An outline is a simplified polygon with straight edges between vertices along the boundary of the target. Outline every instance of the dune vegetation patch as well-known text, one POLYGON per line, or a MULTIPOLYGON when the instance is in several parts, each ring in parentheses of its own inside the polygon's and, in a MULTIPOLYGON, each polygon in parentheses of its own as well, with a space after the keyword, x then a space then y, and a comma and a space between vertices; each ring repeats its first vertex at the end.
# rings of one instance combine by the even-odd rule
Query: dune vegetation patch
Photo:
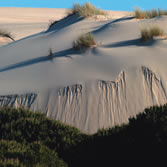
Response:
POLYGON ((78 15, 83 17, 85 18, 93 16, 103 15, 104 16, 108 14, 104 11, 100 9, 95 7, 94 5, 89 2, 86 2, 88 3, 83 3, 85 4, 81 5, 77 3, 74 4, 70 12, 69 12, 66 14, 68 15, 63 18, 59 20, 51 20, 48 25, 48 29, 49 29, 54 26, 54 25, 60 21, 69 17, 75 14, 79 14, 78 15))
POLYGON ((152 40, 153 38, 154 37, 159 36, 164 37, 165 35, 164 30, 158 26, 157 25, 153 25, 155 26, 152 26, 148 28, 145 27, 141 29, 141 40, 144 41, 152 40))
POLYGON ((52 119, 47 118, 45 114, 30 111, 25 109, 0 108, 0 166, 3 167, 73 167, 81 167, 108 166, 111 162, 111 156, 113 164, 119 164, 119 160, 122 159, 128 160, 122 163, 127 162, 129 166, 129 157, 131 157, 137 160, 141 157, 140 161, 145 165, 146 159, 149 164, 153 163, 152 157, 156 157, 156 160, 162 160, 161 152, 163 154, 167 144, 167 104, 163 106, 156 106, 146 109, 135 117, 129 118, 129 123, 107 129, 100 129, 94 134, 89 135, 82 133, 76 128, 64 124, 52 119), (154 148, 159 148, 158 151, 154 148))
POLYGON ((5 31, 7 30, 0 29, 0 37, 8 38, 12 40, 13 41, 15 41, 13 35, 9 32, 5 31))
POLYGON ((55 25, 55 24, 59 22, 58 20, 50 20, 48 25, 48 29, 49 29, 55 25))
POLYGON ((73 5, 72 12, 74 14, 78 14, 83 17, 85 18, 88 17, 95 15, 105 15, 106 13, 102 10, 98 8, 95 7, 95 6, 88 2, 89 3, 86 3, 82 5, 81 5, 77 3, 73 5))
POLYGON ((157 9, 159 10, 153 9, 149 11, 143 11, 138 8, 136 8, 134 12, 134 14, 135 18, 140 19, 148 19, 153 18, 158 16, 167 15, 167 10, 165 10, 157 9))
POLYGON ((54 55, 52 49, 50 48, 48 52, 48 58, 52 60, 54 55))
POLYGON ((77 50, 81 50, 94 47, 97 45, 96 41, 93 35, 94 34, 89 33, 85 33, 87 34, 84 34, 80 36, 79 37, 78 39, 73 42, 73 48, 77 50))

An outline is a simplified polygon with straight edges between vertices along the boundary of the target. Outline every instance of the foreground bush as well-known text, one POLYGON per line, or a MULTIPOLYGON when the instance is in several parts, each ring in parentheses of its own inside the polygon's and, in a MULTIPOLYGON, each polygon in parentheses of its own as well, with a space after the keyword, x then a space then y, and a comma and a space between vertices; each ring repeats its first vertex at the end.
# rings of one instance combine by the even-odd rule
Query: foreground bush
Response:
POLYGON ((137 8, 136 8, 134 12, 134 14, 135 18, 140 19, 148 19, 153 18, 158 16, 167 15, 167 10, 165 10, 157 9, 159 10, 153 9, 150 11, 143 11, 137 8))
POLYGON ((3 37, 11 39, 13 42, 14 40, 14 39, 10 32, 8 32, 4 30, 0 29, 0 36, 3 37))
POLYGON ((144 41, 151 40, 154 38, 152 37, 161 36, 165 36, 165 34, 163 30, 159 27, 155 25, 153 26, 152 26, 149 28, 142 28, 141 31, 141 40, 144 41))
POLYGON ((7 141, 1 140, 0 143, 0 166, 4 166, 21 167, 38 167, 36 166, 41 167, 43 166, 48 167, 65 167, 67 166, 63 161, 59 159, 57 154, 55 151, 51 150, 47 147, 39 143, 34 143, 28 144, 18 143, 15 141, 7 141))
POLYGON ((128 124, 108 129, 102 129, 93 135, 85 135, 81 133, 75 128, 63 125, 59 122, 46 118, 44 114, 34 113, 27 110, 19 109, 0 109, 0 166, 5 167, 9 166, 12 167, 62 167, 68 165, 69 167, 73 167, 112 166, 119 166, 121 165, 134 166, 134 162, 143 166, 147 164, 152 165, 155 161, 164 162, 165 167, 167 164, 166 160, 162 155, 166 156, 165 152, 167 147, 167 105, 158 107, 156 106, 147 109, 133 118, 130 118, 128 124))
POLYGON ((96 8, 95 6, 90 3, 86 3, 82 5, 78 4, 74 4, 73 8, 72 9, 72 13, 74 14, 78 14, 83 17, 89 17, 95 15, 105 15, 105 12, 100 9, 96 8))
POLYGON ((78 50, 79 48, 80 50, 89 48, 94 47, 96 46, 96 42, 93 35, 91 33, 88 33, 81 35, 78 39, 74 41, 73 46, 73 48, 78 50))

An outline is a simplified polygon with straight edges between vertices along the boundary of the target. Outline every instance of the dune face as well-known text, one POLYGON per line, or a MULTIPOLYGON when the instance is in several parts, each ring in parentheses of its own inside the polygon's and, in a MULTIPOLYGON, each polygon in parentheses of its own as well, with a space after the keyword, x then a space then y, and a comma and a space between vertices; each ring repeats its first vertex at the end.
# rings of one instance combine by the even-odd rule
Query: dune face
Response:
MULTIPOLYGON (((37 8, 23 8, 5 7, 0 7, 0 28, 4 29, 12 33, 13 34, 15 39, 17 40, 30 35, 46 30, 48 26, 51 21, 59 20, 66 16, 69 11, 68 9, 57 9, 37 8)), ((6 43, 12 42, 10 41, 6 41, 6 43)), ((0 43, 1 45, 1 41, 0 39, 0 43)))
POLYGON ((128 118, 133 116, 140 112, 145 108, 154 105, 160 105, 167 102, 167 79, 166 75, 167 59, 167 41, 161 38, 146 42, 140 42, 140 30, 141 26, 156 23, 163 27, 167 26, 167 17, 165 16, 152 19, 142 20, 137 20, 131 17, 126 17, 104 21, 98 21, 94 19, 83 19, 76 15, 73 15, 57 23, 48 30, 40 33, 20 40, 4 46, 0 48, 0 106, 6 106, 19 107, 21 106, 46 113, 48 117, 55 119, 76 127, 82 131, 88 133, 93 133, 102 128, 108 128, 120 124, 128 122, 128 118), (72 47, 73 41, 77 39, 80 35, 88 32, 92 32, 98 44, 96 48, 90 48, 85 52, 73 50, 72 47), (53 52, 52 57, 47 56, 51 48, 53 52))

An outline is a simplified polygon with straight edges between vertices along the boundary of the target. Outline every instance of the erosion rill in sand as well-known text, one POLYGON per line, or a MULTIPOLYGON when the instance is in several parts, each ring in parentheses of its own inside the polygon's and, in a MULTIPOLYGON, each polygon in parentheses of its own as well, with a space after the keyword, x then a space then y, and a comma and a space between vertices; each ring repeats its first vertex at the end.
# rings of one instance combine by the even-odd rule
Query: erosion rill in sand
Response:
POLYGON ((152 19, 138 20, 132 17, 125 17, 117 19, 111 19, 104 21, 96 20, 93 18, 84 19, 76 14, 61 20, 46 31, 20 40, 0 48, 0 105, 12 107, 24 107, 29 108, 35 111, 40 111, 46 113, 48 117, 55 119, 76 127, 82 131, 88 133, 93 133, 102 128, 106 128, 127 122, 129 117, 133 116, 140 112, 145 108, 154 105, 160 105, 167 102, 167 80, 166 76, 167 56, 167 43, 165 39, 160 37, 143 42, 140 35, 141 25, 146 26, 155 23, 163 28, 167 26, 167 16, 156 17, 152 19), (98 45, 91 47, 83 51, 73 49, 73 43, 82 35, 90 32, 98 45), (49 49, 52 53, 49 58, 48 54, 49 49))

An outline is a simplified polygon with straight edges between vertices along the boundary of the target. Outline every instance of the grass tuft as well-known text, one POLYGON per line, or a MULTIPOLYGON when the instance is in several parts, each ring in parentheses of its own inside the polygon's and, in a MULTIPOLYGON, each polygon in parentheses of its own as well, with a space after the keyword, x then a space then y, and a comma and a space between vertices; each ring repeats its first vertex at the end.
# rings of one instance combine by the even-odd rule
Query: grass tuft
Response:
POLYGON ((159 36, 165 36, 164 30, 159 27, 160 26, 155 25, 153 26, 152 26, 149 28, 142 28, 141 31, 141 40, 144 41, 152 40, 154 38, 152 37, 159 36))
POLYGON ((50 20, 48 25, 48 29, 49 29, 55 25, 55 24, 59 22, 58 20, 53 20, 55 21, 51 20, 50 20))
POLYGON ((0 29, 0 36, 3 37, 11 39, 13 41, 15 41, 13 37, 10 32, 8 32, 4 30, 0 29))
POLYGON ((53 60, 53 56, 54 56, 52 49, 50 47, 49 51, 48 56, 51 61, 53 60))
POLYGON ((72 12, 74 14, 78 14, 83 17, 89 17, 95 15, 105 15, 105 12, 100 9, 96 8, 95 6, 88 2, 89 3, 86 3, 82 5, 81 5, 77 3, 73 5, 72 12))
POLYGON ((143 11, 138 8, 136 8, 134 12, 134 14, 135 18, 140 19, 148 19, 153 18, 158 16, 167 15, 167 10, 165 10, 157 9, 159 10, 153 9, 150 11, 143 11))
POLYGON ((73 48, 77 50, 87 49, 88 48, 95 47, 96 46, 96 42, 93 35, 91 33, 87 33, 82 35, 78 38, 78 39, 73 42, 73 48))

